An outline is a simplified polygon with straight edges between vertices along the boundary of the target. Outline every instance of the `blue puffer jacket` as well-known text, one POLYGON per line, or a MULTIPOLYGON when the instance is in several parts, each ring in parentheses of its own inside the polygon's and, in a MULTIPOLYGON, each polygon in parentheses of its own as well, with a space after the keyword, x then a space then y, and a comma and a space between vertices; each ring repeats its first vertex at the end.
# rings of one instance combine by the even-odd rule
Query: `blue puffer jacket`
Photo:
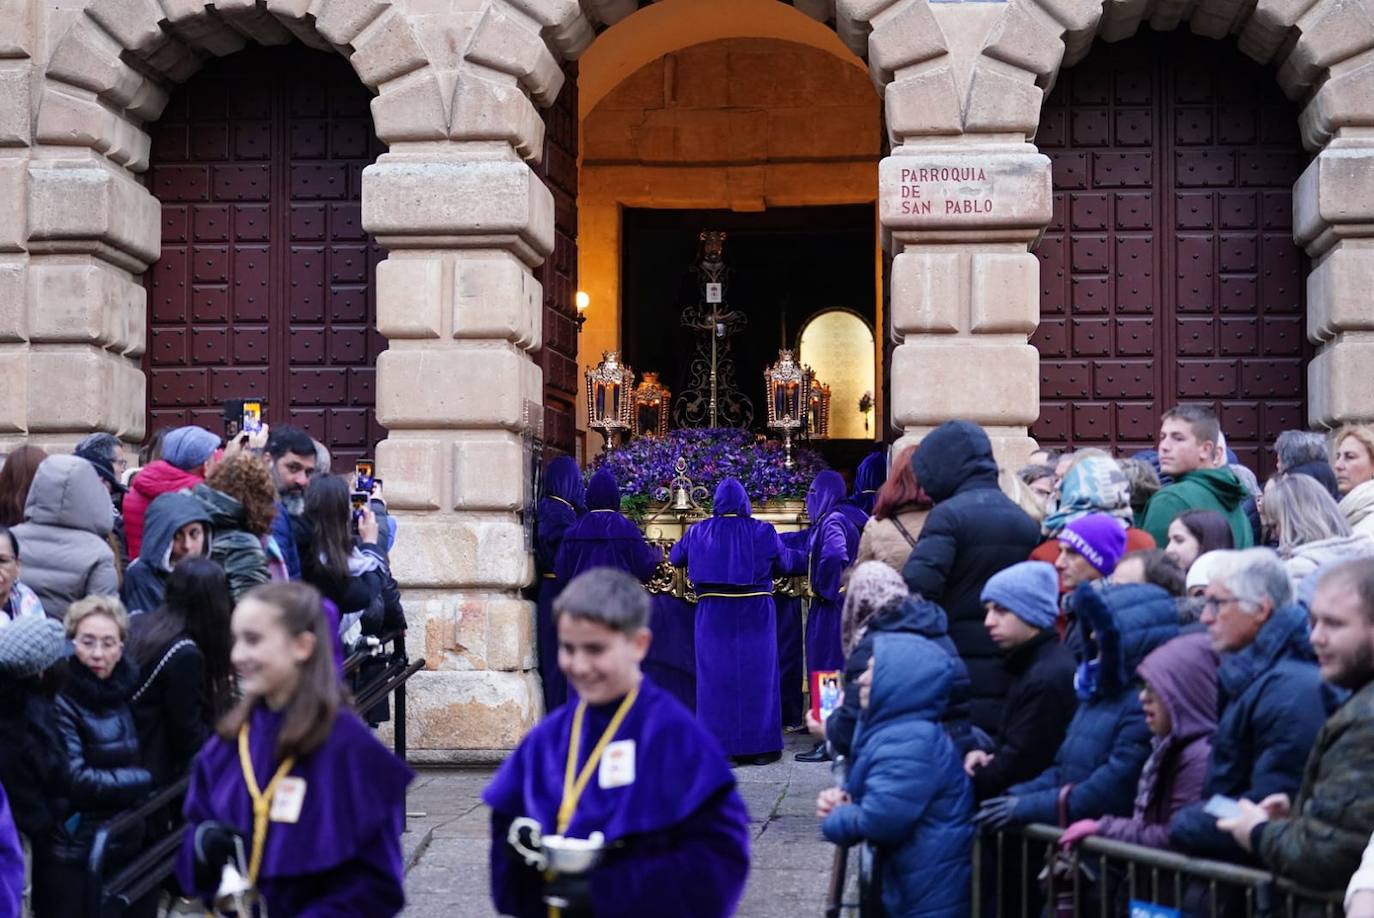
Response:
MULTIPOLYGON (((1326 717, 1338 707, 1342 696, 1323 682, 1309 640, 1307 614, 1295 604, 1276 611, 1261 628, 1254 641, 1240 652, 1223 654, 1218 674, 1218 691, 1221 714, 1212 745, 1212 754, 1202 797, 1204 803, 1214 794, 1258 801, 1275 792, 1295 797, 1302 782, 1305 763, 1326 717)), ((1181 810, 1171 823, 1170 846, 1192 854, 1232 860, 1250 860, 1229 834, 1217 831, 1214 818, 1202 812, 1202 803, 1181 810)))
POLYGON ((833 809, 821 826, 827 840, 845 846, 867 840, 882 851, 882 899, 886 913, 894 918, 967 918, 970 906, 973 795, 955 748, 938 722, 947 705, 955 670, 950 657, 933 642, 909 633, 878 634, 874 643, 875 667, 869 705, 860 719, 854 742, 854 757, 846 787, 854 802, 833 809))
POLYGON ((1128 584, 1098 588, 1086 583, 1071 597, 1078 619, 1093 633, 1100 656, 1096 685, 1086 698, 1080 686, 1080 703, 1052 766, 1036 778, 1010 788, 1006 793, 1017 798, 1013 819, 1014 823, 1058 823, 1058 792, 1065 783, 1075 785, 1068 798, 1068 820, 1131 814, 1139 774, 1151 750, 1151 736, 1138 701, 1135 668, 1150 652, 1179 634, 1177 607, 1173 597, 1156 585, 1128 584))

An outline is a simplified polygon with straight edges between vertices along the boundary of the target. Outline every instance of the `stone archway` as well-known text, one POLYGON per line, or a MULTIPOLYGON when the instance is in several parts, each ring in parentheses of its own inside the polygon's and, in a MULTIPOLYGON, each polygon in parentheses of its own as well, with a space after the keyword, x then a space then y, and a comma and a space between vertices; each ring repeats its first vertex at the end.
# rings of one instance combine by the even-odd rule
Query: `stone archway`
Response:
POLYGON ((104 429, 134 440, 143 435, 145 381, 135 361, 146 346, 146 297, 138 277, 160 254, 160 205, 135 176, 148 167, 149 138, 142 126, 156 119, 168 101, 168 89, 197 71, 206 57, 229 54, 251 41, 271 45, 298 39, 311 46, 345 53, 363 83, 372 89, 406 84, 406 76, 428 68, 429 62, 404 17, 386 1, 360 9, 340 3, 252 5, 186 5, 165 9, 153 0, 95 0, 65 26, 43 66, 33 123, 33 152, 26 166, 27 263, 23 264, 31 319, 25 341, 44 346, 24 353, 30 392, 66 391, 59 410, 28 411, 24 429, 31 434, 72 439, 91 429, 104 429))

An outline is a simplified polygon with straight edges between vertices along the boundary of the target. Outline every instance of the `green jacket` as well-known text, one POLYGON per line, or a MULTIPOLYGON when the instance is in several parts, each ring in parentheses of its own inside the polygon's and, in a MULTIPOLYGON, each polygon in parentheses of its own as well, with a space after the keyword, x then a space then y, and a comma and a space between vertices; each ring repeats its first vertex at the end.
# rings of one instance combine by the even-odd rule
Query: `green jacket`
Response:
POLYGON ((1252 846, 1269 869, 1313 891, 1342 891, 1359 865, 1374 826, 1374 680, 1351 697, 1324 724, 1306 763, 1303 782, 1288 819, 1263 823, 1252 832, 1252 846))
POLYGON ((1182 513, 1192 510, 1214 510, 1225 516, 1230 524, 1236 550, 1253 546, 1253 533, 1243 508, 1249 493, 1234 473, 1228 468, 1198 470, 1183 474, 1171 485, 1155 494, 1147 504, 1140 527, 1149 533, 1160 547, 1168 544, 1168 526, 1182 513))

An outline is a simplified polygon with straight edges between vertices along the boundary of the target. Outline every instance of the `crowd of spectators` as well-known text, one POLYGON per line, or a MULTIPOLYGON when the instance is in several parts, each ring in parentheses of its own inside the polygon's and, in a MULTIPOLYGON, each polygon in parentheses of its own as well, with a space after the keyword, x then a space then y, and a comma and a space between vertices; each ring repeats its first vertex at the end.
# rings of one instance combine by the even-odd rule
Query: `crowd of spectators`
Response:
MULTIPOLYGON (((8 454, 0 471, 0 631, 0 779, 24 853, 21 914, 60 918, 87 914, 90 891, 87 873, 93 838, 103 822, 186 776, 194 758, 240 695, 231 660, 230 616, 236 601, 255 585, 302 579, 318 589, 333 627, 334 661, 355 641, 405 629, 405 617, 388 556, 395 532, 380 488, 328 474, 327 452, 300 429, 284 426, 224 442, 214 432, 193 426, 160 431, 139 454, 139 467, 131 468, 122 442, 106 433, 86 437, 69 453, 24 444, 8 454)), ((137 833, 120 839, 104 856, 110 869, 128 863, 143 847, 137 833)), ((150 819, 148 832, 165 832, 177 814, 170 811, 150 819)), ((151 897, 128 910, 130 915, 153 915, 158 905, 151 897)))
MULTIPOLYGON (((1227 448, 1217 419, 1208 408, 1184 405, 1165 413, 1157 449, 1122 458, 1100 449, 1040 450, 1020 470, 999 469, 985 433, 968 422, 945 423, 896 461, 886 485, 908 496, 900 518, 912 538, 895 540, 891 513, 867 523, 861 542, 872 549, 848 570, 844 605, 846 702, 815 729, 846 762, 848 778, 817 800, 825 836, 845 844, 868 842, 883 852, 882 898, 892 914, 968 915, 968 831, 994 832, 1035 822, 1061 826, 1065 850, 1093 836, 1266 869, 1318 894, 1348 893, 1349 915, 1374 915, 1374 745, 1374 428, 1352 427, 1327 435, 1288 430, 1274 444, 1278 471, 1262 486, 1227 448), (953 655, 914 622, 946 622, 953 655), (960 660, 968 673, 968 689, 959 688, 960 660), (959 728, 966 703, 973 726, 959 728)), ((984 844, 984 902, 1022 890, 994 845, 984 844)), ((1184 884, 1181 901, 1169 890, 1158 897, 1187 914, 1201 906, 1200 891, 1184 884)), ((1110 872, 1093 879, 1124 912, 1124 881, 1110 872)))

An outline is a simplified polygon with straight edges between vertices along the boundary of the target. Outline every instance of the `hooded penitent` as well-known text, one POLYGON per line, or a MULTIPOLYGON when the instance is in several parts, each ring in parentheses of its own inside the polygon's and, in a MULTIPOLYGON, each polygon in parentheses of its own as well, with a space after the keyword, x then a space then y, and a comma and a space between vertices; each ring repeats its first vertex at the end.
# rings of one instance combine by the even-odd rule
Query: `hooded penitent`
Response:
POLYGON ((555 563, 555 574, 564 583, 591 567, 609 566, 626 571, 642 581, 647 580, 653 573, 661 559, 661 552, 648 545, 643 534, 636 525, 619 512, 621 497, 616 479, 610 471, 602 468, 591 477, 586 494, 588 512, 565 532, 555 563))
POLYGON ((574 459, 561 455, 550 462, 545 472, 543 485, 544 493, 537 507, 534 537, 535 556, 539 579, 537 599, 537 635, 539 666, 546 712, 566 701, 567 683, 557 664, 557 642, 551 607, 565 584, 555 576, 555 562, 565 534, 585 512, 585 487, 581 471, 574 459))
POLYGON ((699 722, 718 739, 727 754, 742 756, 776 752, 782 745, 773 578, 781 574, 782 544, 771 524, 750 517, 750 502, 741 483, 728 477, 716 487, 711 518, 692 525, 674 547, 670 559, 675 566, 685 566, 698 595, 695 630, 697 682, 696 709, 699 722))
POLYGON ((860 531, 839 506, 844 497, 844 481, 837 472, 828 470, 818 473, 806 496, 807 513, 811 523, 808 544, 808 572, 813 599, 806 625, 806 651, 808 668, 812 671, 839 670, 843 664, 841 634, 842 576, 857 554, 860 531))
POLYGON ((880 451, 871 454, 862 461, 856 471, 853 491, 850 496, 850 500, 867 514, 871 515, 878 490, 887 478, 886 454, 880 451))

